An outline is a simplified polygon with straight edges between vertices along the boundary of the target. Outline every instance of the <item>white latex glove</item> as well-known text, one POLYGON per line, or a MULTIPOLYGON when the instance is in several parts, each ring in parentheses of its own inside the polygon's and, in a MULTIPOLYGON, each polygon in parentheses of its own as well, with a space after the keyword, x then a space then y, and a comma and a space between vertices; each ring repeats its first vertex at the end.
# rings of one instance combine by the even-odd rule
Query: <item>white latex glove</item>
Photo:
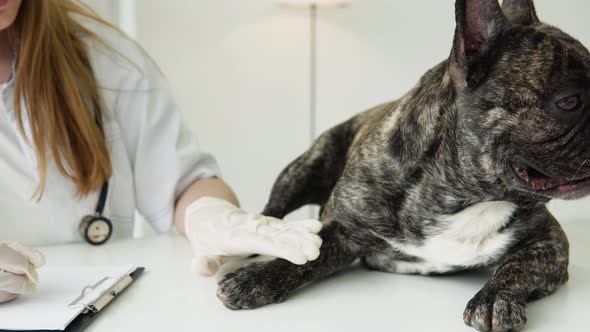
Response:
POLYGON ((38 277, 36 269, 44 265, 45 261, 44 257, 38 250, 24 246, 18 243, 9 241, 0 241, 0 303, 12 300, 21 294, 30 293, 35 289, 38 282, 38 277))
POLYGON ((253 254, 260 254, 282 258, 300 265, 318 258, 322 241, 317 234, 321 229, 323 224, 316 220, 284 221, 280 219, 247 213, 234 205, 224 200, 210 197, 204 197, 192 203, 186 210, 185 223, 185 231, 194 251, 193 267, 198 273, 209 276, 215 274, 221 265, 232 259, 247 257, 253 254))

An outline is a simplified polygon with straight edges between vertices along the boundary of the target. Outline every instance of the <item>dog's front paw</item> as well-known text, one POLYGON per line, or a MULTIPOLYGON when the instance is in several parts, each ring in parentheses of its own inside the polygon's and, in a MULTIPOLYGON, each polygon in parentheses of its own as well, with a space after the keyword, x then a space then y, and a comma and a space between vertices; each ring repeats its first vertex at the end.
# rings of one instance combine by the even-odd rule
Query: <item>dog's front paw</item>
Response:
POLYGON ((269 304, 282 302, 287 296, 289 291, 282 279, 280 270, 275 269, 270 265, 274 262, 266 262, 262 263, 254 263, 226 275, 218 282, 219 286, 217 292, 217 296, 222 303, 228 308, 233 310, 254 309, 269 304))
POLYGON ((526 318, 525 301, 522 300, 508 292, 493 292, 481 290, 474 298, 470 300, 464 312, 464 321, 466 325, 471 326, 480 331, 498 331, 521 330, 526 324, 526 318))

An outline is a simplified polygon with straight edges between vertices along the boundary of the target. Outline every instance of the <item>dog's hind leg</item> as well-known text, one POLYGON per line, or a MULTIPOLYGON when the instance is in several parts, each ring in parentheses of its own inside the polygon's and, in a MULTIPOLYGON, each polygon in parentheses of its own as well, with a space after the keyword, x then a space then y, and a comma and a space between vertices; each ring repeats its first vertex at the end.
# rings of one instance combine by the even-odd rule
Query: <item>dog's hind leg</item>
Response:
POLYGON ((361 113, 355 117, 327 131, 318 138, 310 149, 286 167, 280 174, 273 187, 269 201, 262 214, 273 217, 282 218, 289 213, 305 205, 312 204, 323 205, 328 199, 345 166, 349 150, 355 136, 362 124, 366 113, 361 113))

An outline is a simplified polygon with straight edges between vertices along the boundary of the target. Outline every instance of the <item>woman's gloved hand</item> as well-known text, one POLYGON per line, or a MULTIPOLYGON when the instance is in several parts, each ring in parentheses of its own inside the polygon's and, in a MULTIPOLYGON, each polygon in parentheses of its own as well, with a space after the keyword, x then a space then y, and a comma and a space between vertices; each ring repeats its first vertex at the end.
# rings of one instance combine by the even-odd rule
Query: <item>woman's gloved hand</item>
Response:
POLYGON ((253 254, 260 254, 282 258, 299 265, 318 258, 322 241, 317 234, 322 229, 322 224, 316 220, 284 221, 280 219, 247 213, 234 205, 224 200, 210 197, 204 197, 191 204, 186 210, 185 223, 185 232, 191 243, 195 256, 193 266, 196 271, 203 275, 214 275, 221 265, 231 259, 247 257, 253 254))
POLYGON ((18 243, 9 241, 0 241, 0 303, 15 299, 18 295, 32 292, 36 287, 38 280, 36 269, 44 265, 45 261, 44 257, 38 250, 24 246, 18 243))

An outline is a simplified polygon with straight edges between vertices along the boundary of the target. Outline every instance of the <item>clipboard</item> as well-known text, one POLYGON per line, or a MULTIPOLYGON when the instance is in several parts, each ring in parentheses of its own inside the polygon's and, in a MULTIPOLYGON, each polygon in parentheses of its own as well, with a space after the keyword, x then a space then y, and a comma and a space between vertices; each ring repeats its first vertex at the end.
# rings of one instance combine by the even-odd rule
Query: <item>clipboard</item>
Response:
POLYGON ((53 332, 57 331, 72 332, 84 331, 94 320, 101 313, 139 278, 146 269, 143 267, 138 267, 127 273, 123 274, 117 282, 112 287, 106 283, 110 278, 106 277, 93 284, 85 286, 82 290, 80 295, 70 303, 65 303, 68 309, 74 309, 78 308, 82 309, 78 315, 67 325, 65 329, 56 329, 46 330, 42 329, 26 330, 4 330, 0 328, 0 332, 53 332), (95 292, 102 287, 102 288, 109 287, 97 294, 93 294, 96 299, 90 302, 85 302, 85 297, 90 293, 95 292))
MULTIPOLYGON (((83 305, 86 309, 68 325, 64 332, 75 332, 82 331, 112 302, 117 298, 131 285, 140 277, 145 270, 143 267, 139 267, 127 276, 122 279, 105 293, 98 300, 93 303, 87 304, 80 303, 78 302, 70 305, 83 305)), ((83 292, 78 300, 82 299, 85 291, 84 289, 83 292)))

